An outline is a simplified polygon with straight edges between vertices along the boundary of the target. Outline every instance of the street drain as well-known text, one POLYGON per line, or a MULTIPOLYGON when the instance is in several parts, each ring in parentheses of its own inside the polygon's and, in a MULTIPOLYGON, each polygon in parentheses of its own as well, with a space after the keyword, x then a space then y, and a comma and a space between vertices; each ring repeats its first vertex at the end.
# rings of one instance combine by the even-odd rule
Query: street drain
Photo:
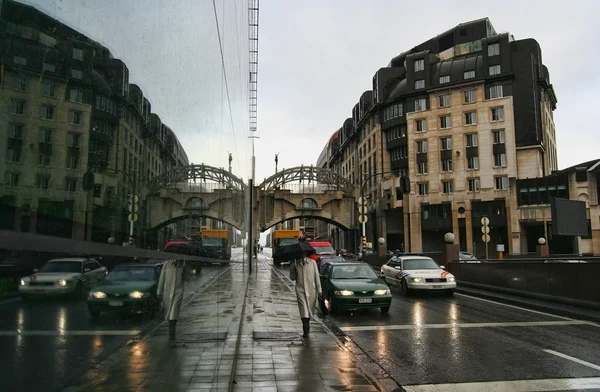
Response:
POLYGON ((259 340, 282 341, 293 341, 299 339, 298 333, 291 332, 285 332, 253 331, 253 340, 259 340))
POLYGON ((206 333, 184 334, 177 338, 177 342, 188 343, 200 342, 213 341, 221 341, 225 340, 227 336, 227 332, 218 332, 214 333, 206 333))

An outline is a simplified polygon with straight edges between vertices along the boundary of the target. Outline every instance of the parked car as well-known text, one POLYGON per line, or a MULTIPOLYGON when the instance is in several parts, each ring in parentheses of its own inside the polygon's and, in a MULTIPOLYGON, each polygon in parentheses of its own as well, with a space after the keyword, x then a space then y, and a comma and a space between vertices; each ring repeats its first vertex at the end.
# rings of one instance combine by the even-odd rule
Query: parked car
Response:
POLYGON ((388 313, 390 308, 392 299, 389 287, 377 274, 370 265, 365 263, 352 262, 336 263, 327 264, 321 274, 321 283, 323 292, 323 296, 319 303, 323 314, 334 313, 342 309, 379 308, 382 313, 388 313))
POLYGON ((19 292, 23 298, 35 296, 58 294, 70 294, 78 298, 82 297, 85 289, 90 288, 104 280, 108 272, 106 267, 103 267, 97 260, 90 258, 61 258, 48 261, 39 271, 34 270, 34 274, 30 276, 22 278, 19 287, 19 292))
POLYGON ((108 275, 104 281, 90 292, 87 302, 90 313, 94 318, 99 316, 103 312, 134 313, 146 313, 153 317, 161 307, 157 295, 157 287, 162 266, 161 262, 156 264, 122 264, 115 267, 108 275))
POLYGON ((587 261, 583 260, 575 260, 557 259, 549 259, 544 262, 545 263, 587 263, 587 261))
POLYGON ((459 263, 481 263, 481 261, 476 258, 473 254, 466 252, 460 251, 459 254, 459 263))
POLYGON ((365 257, 363 256, 367 256, 375 254, 375 251, 371 249, 363 249, 362 252, 358 252, 357 256, 357 260, 361 260, 365 257))
POLYGON ((346 249, 342 249, 339 253, 339 257, 340 256, 344 258, 354 258, 354 254, 346 249))
POLYGON ((420 290, 445 292, 448 295, 453 295, 456 284, 455 277, 437 264, 434 260, 428 257, 410 255, 408 256, 394 256, 385 264, 381 268, 381 272, 384 276, 384 280, 391 285, 400 286, 403 294, 407 295, 412 291, 420 290))
POLYGON ((347 262, 347 260, 341 256, 325 255, 323 255, 318 258, 316 262, 318 267, 321 272, 325 266, 332 263, 340 263, 347 262))

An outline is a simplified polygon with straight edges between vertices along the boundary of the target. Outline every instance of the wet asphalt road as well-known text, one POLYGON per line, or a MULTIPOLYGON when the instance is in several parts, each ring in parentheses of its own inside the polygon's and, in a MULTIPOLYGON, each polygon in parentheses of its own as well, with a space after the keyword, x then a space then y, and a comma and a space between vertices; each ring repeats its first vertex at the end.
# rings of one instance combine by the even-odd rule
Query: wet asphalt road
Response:
MULTIPOLYGON (((0 378, 2 391, 59 391, 84 372, 100 363, 104 358, 136 337, 140 333, 156 325, 158 320, 146 320, 141 317, 132 316, 124 317, 109 315, 104 315, 96 322, 91 321, 85 300, 56 299, 25 301, 19 299, 0 302, 0 378)), ((204 285, 208 280, 227 267, 213 266, 205 266, 200 277, 186 285, 186 296, 204 285)), ((233 249, 233 260, 241 259, 241 249, 233 249)))
POLYGON ((334 323, 361 349, 401 385, 409 390, 421 390, 416 385, 435 384, 593 377, 600 377, 600 328, 597 324, 583 322, 524 309, 459 294, 451 298, 432 294, 422 294, 403 297, 398 288, 392 287, 393 299, 390 314, 384 315, 378 310, 348 312, 326 317, 334 323))

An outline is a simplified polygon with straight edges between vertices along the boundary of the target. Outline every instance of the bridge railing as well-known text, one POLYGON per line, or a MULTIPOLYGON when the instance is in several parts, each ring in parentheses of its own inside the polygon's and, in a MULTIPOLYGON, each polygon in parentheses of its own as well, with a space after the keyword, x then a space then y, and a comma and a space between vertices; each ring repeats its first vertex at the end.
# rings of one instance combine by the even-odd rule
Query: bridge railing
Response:
POLYGON ((317 194, 332 190, 339 190, 335 184, 326 184, 310 183, 303 184, 291 183, 287 183, 277 187, 277 189, 282 190, 287 190, 294 194, 317 194))
POLYGON ((168 189, 177 189, 182 192, 197 193, 211 193, 218 190, 226 190, 231 188, 227 184, 217 183, 203 183, 199 182, 195 183, 191 182, 182 182, 180 183, 175 183, 169 184, 168 189))

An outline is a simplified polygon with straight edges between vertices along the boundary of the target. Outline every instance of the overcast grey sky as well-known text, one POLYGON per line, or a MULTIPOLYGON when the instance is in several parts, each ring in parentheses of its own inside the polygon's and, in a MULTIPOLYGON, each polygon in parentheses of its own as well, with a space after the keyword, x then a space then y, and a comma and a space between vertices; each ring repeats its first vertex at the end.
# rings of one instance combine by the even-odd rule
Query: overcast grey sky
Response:
MULTIPOLYGON (((560 168, 600 157, 597 146, 600 115, 597 106, 600 84, 595 67, 600 59, 599 1, 484 1, 466 1, 330 0, 261 0, 260 5, 259 138, 256 143, 257 181, 274 173, 274 154, 279 153, 280 168, 314 163, 330 135, 341 126, 362 93, 370 87, 372 76, 394 56, 462 22, 488 16, 498 32, 510 32, 518 39, 533 37, 539 42, 558 98, 558 107, 555 113, 560 168)), ((27 0, 111 49, 114 56, 123 59, 129 67, 131 82, 139 84, 153 104, 152 109, 175 130, 193 162, 226 167, 228 150, 235 154, 234 171, 246 179, 250 174, 245 85, 247 81, 246 0, 217 0, 225 50, 225 59, 230 88, 235 136, 231 126, 226 100, 222 99, 222 82, 212 0, 27 0)))

